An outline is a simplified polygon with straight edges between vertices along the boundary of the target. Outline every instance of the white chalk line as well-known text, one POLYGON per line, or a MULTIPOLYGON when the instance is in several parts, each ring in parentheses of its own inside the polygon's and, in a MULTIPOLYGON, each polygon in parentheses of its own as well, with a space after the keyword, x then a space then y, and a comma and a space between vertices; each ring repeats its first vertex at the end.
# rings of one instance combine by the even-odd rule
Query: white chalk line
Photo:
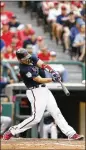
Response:
MULTIPOLYGON (((85 147, 82 145, 76 145, 70 144, 58 143, 53 143, 55 144, 51 143, 52 145, 56 144, 54 145, 61 145, 59 146, 63 145, 61 146, 66 146, 79 147, 85 147)), ((38 146, 36 145, 40 146, 44 146, 47 145, 48 147, 48 144, 41 144, 35 143, 34 145, 38 146)), ((29 143, 27 144, 26 142, 26 145, 30 146, 33 145, 29 143)), ((18 144, 21 145, 23 144, 18 144)), ((50 144, 50 143, 49 142, 49 144, 50 144)))
POLYGON ((73 145, 69 144, 59 143, 55 143, 53 144, 57 145, 70 146, 77 147, 82 146, 85 147, 82 145, 75 145, 71 144, 73 145))

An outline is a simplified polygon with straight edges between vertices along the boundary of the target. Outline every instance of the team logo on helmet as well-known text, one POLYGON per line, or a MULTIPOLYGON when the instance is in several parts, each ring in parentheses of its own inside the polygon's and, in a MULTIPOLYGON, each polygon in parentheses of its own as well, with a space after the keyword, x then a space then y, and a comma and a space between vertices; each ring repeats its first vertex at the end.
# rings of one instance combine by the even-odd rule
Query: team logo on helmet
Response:
POLYGON ((26 51, 24 54, 24 56, 25 58, 28 54, 26 51))

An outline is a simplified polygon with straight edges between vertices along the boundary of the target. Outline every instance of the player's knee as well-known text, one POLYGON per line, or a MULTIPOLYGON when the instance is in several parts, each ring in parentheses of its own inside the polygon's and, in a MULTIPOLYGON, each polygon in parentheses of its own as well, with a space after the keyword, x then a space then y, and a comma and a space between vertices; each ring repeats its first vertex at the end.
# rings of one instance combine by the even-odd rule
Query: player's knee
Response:
POLYGON ((38 124, 40 121, 40 119, 36 117, 35 119, 35 123, 38 124))

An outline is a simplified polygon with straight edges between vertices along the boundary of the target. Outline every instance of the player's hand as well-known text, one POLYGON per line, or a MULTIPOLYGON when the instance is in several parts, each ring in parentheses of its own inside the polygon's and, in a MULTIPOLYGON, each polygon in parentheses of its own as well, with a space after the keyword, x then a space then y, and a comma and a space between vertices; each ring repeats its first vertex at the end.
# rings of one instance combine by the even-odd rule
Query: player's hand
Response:
POLYGON ((59 73, 59 72, 52 71, 51 73, 53 82, 60 82, 61 81, 61 77, 59 73))

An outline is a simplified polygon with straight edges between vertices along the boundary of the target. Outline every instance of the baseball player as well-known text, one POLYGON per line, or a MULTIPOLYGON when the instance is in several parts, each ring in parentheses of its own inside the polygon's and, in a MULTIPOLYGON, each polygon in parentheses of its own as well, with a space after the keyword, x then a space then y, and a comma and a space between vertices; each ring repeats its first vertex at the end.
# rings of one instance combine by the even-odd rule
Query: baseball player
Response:
POLYGON ((53 118, 48 111, 45 111, 44 116, 43 130, 43 138, 45 139, 49 138, 48 137, 49 132, 51 136, 51 139, 57 139, 58 135, 58 131, 55 123, 53 118))
POLYGON ((16 55, 18 59, 19 63, 20 73, 23 81, 28 89, 26 92, 26 94, 31 103, 32 111, 32 115, 27 119, 17 125, 10 127, 8 131, 4 134, 3 138, 6 140, 8 140, 12 137, 31 128, 36 124, 39 123, 44 113, 45 109, 50 112, 51 116, 54 118, 55 122, 61 130, 67 137, 68 135, 68 139, 78 140, 83 139, 83 135, 81 135, 77 134, 75 130, 69 125, 63 116, 58 106, 54 97, 50 91, 45 85, 45 83, 55 82, 59 82, 61 79, 61 78, 58 72, 55 72, 50 66, 46 64, 34 55, 30 55, 26 49, 21 48, 17 50, 16 55), (50 72, 52 76, 52 78, 47 78, 46 79, 44 70, 46 70, 50 72))

